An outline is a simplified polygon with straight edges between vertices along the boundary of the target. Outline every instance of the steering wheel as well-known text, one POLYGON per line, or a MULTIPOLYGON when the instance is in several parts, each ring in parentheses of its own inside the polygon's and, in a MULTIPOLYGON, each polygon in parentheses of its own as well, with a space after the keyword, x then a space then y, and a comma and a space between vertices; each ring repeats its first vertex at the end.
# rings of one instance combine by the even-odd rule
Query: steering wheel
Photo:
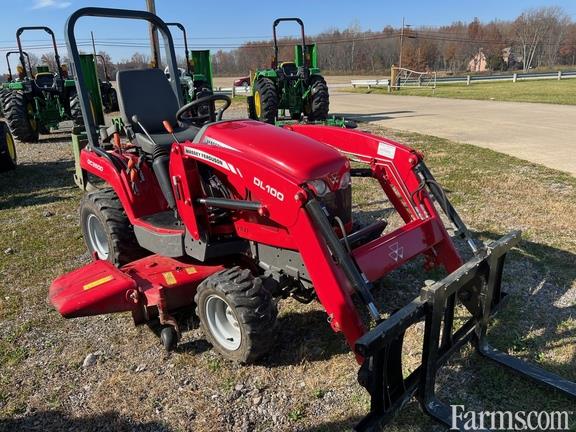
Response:
POLYGON ((219 94, 215 94, 197 99, 185 105, 178 110, 176 114, 176 121, 184 123, 205 123, 207 119, 211 122, 220 121, 224 112, 231 104, 231 98, 225 95, 219 94), (223 101, 225 104, 216 111, 213 102, 217 101, 223 101), (208 112, 204 114, 201 111, 205 112, 206 108, 208 112), (201 110, 198 108, 205 108, 201 110))

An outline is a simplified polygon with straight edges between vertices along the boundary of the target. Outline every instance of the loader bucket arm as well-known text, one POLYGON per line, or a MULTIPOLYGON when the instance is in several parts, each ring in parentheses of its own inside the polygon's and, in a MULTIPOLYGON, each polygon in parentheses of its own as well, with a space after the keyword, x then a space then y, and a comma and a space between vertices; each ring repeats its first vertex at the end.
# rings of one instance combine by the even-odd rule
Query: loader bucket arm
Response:
MULTIPOLYGON (((9 60, 10 55, 17 54, 19 54, 19 51, 8 51, 6 54, 6 60, 8 71, 9 78, 8 79, 9 81, 13 81, 13 77, 11 67, 9 60)), ((27 60, 29 70, 32 71, 31 63, 30 62, 30 58, 27 52, 23 51, 22 53, 27 60)))
MULTIPOLYGON (((17 44, 20 56, 20 62, 26 73, 26 68, 23 49, 22 50, 21 36, 23 32, 33 30, 38 30, 43 31, 49 34, 51 38, 54 52, 58 75, 62 80, 64 77, 59 55, 55 36, 53 31, 49 27, 43 26, 32 26, 30 27, 19 27, 16 33, 17 44)), ((30 68, 30 77, 33 78, 33 72, 30 68)))
POLYGON ((111 160, 111 156, 99 147, 99 131, 90 113, 90 100, 87 87, 84 82, 84 76, 81 66, 80 55, 74 30, 78 19, 89 16, 94 17, 130 19, 147 21, 157 28, 163 36, 168 67, 172 78, 170 84, 180 107, 184 104, 176 60, 176 56, 172 37, 168 27, 157 15, 144 11, 92 7, 80 8, 69 16, 66 22, 65 29, 65 35, 68 52, 71 57, 82 114, 88 140, 87 148, 95 152, 107 160, 111 160))
POLYGON ((278 53, 279 51, 277 37, 277 33, 276 29, 280 22, 294 22, 298 23, 301 29, 302 49, 304 61, 304 67, 308 67, 306 54, 307 48, 303 21, 299 18, 279 18, 274 21, 273 26, 273 36, 274 54, 272 68, 275 69, 278 67, 278 53))

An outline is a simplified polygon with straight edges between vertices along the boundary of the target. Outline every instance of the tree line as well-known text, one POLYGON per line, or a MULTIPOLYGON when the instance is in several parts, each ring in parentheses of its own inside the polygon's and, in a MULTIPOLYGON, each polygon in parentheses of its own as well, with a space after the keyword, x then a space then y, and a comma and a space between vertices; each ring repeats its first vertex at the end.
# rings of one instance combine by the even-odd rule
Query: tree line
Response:
MULTIPOLYGON (((359 25, 352 25, 345 29, 329 29, 319 34, 307 37, 308 43, 317 43, 319 65, 325 74, 386 74, 392 65, 399 65, 401 40, 402 44, 402 66, 419 71, 440 71, 455 73, 467 71, 471 59, 481 53, 491 71, 502 71, 510 69, 555 68, 561 65, 576 66, 576 25, 562 8, 556 7, 545 7, 525 11, 513 21, 492 21, 485 24, 476 18, 470 22, 455 22, 449 25, 434 27, 427 26, 398 28, 387 26, 379 31, 363 31, 359 25)), ((213 73, 218 76, 241 76, 259 68, 270 67, 273 53, 272 40, 246 42, 234 49, 212 51, 213 73)), ((99 51, 106 63, 109 76, 113 79, 118 70, 146 67, 150 66, 150 55, 136 52, 129 58, 114 63, 107 52, 99 51)), ((294 45, 300 42, 295 38, 283 38, 278 41, 280 46, 279 60, 290 60, 294 59, 294 45)), ((54 72, 56 68, 53 54, 43 54, 40 58, 30 52, 30 59, 33 68, 40 64, 47 64, 54 72)), ((97 65, 100 77, 104 78, 103 62, 99 60, 97 65)), ((184 55, 179 55, 178 62, 181 67, 185 65, 184 55)), ((11 66, 14 73, 18 59, 15 55, 11 66)), ((64 56, 61 63, 68 63, 68 59, 64 56)))
MULTIPOLYGON (((477 53, 482 52, 490 70, 499 71, 511 68, 526 70, 542 67, 556 67, 560 65, 576 66, 576 25, 559 6, 526 10, 513 21, 492 21, 484 24, 476 18, 470 23, 459 22, 439 27, 407 27, 403 29, 387 26, 380 31, 364 31, 356 24, 344 30, 331 29, 308 39, 318 44, 319 66, 327 73, 351 74, 358 73, 380 74, 398 64, 400 55, 400 40, 402 39, 402 66, 419 71, 432 70, 453 73, 466 71, 470 61, 477 53)), ((219 50, 213 54, 213 67, 217 75, 237 75, 270 64, 272 54, 271 41, 261 42, 249 42, 234 50, 229 51, 219 50)), ((294 39, 282 39, 279 58, 289 60, 293 58, 292 44, 299 42, 294 39)))

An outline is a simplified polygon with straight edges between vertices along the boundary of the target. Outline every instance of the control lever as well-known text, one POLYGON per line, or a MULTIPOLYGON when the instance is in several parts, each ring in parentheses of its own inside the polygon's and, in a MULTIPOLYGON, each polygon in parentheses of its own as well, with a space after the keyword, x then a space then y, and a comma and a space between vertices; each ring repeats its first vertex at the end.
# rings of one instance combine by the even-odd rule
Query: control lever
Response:
POLYGON ((156 146, 157 144, 152 138, 148 132, 144 127, 139 121, 138 117, 135 113, 131 118, 132 122, 138 124, 143 131, 151 142, 153 142, 156 146))
POLYGON ((175 136, 173 128, 169 121, 165 120, 163 121, 163 125, 166 131, 171 134, 173 138, 176 143, 180 144, 180 143, 176 136, 175 136))

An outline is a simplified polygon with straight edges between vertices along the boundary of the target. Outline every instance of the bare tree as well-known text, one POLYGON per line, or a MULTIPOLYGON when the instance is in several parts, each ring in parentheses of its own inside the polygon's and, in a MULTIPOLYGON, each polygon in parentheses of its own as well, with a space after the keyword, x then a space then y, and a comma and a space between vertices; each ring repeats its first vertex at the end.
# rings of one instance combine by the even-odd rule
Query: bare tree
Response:
POLYGON ((522 52, 524 72, 528 71, 532 66, 538 54, 542 54, 546 49, 550 50, 552 46, 556 46, 555 56, 557 54, 558 48, 562 39, 562 34, 554 35, 553 32, 558 30, 568 22, 565 13, 559 7, 544 7, 546 8, 530 9, 522 13, 515 21, 515 34, 518 39, 522 52))

